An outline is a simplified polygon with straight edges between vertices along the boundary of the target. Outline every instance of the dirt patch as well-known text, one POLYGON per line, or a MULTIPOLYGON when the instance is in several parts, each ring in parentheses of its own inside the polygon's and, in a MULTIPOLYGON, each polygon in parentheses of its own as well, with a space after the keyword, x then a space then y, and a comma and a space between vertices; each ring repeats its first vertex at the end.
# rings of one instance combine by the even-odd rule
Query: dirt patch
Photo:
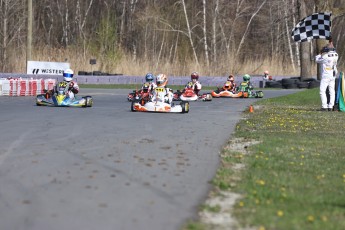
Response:
POLYGON ((238 226, 236 220, 231 216, 231 212, 236 202, 241 196, 241 195, 235 193, 227 192, 221 192, 220 194, 215 197, 207 199, 205 203, 207 206, 214 207, 218 206, 222 210, 219 212, 212 212, 204 210, 199 213, 200 218, 201 222, 216 227, 215 229, 237 229, 238 226))
POLYGON ((229 150, 233 152, 238 152, 244 154, 249 154, 248 147, 252 145, 258 144, 261 142, 256 140, 251 140, 243 138, 235 138, 231 140, 230 140, 226 146, 224 148, 225 150, 229 150))
MULTIPOLYGON (((209 198, 205 202, 205 206, 212 207, 219 207, 219 211, 210 211, 206 209, 199 212, 200 221, 205 224, 212 226, 212 229, 218 230, 222 230, 241 229, 238 224, 236 220, 232 215, 232 211, 237 200, 241 198, 241 194, 234 193, 229 191, 218 191, 217 194, 209 198)), ((229 141, 227 145, 224 148, 224 150, 228 150, 232 152, 235 152, 243 154, 250 154, 247 147, 261 142, 254 140, 250 140, 242 138, 236 138, 229 141)), ((236 164, 233 166, 233 170, 243 170, 246 166, 243 164, 236 164)), ((250 228, 245 228, 246 230, 250 230, 250 228)))

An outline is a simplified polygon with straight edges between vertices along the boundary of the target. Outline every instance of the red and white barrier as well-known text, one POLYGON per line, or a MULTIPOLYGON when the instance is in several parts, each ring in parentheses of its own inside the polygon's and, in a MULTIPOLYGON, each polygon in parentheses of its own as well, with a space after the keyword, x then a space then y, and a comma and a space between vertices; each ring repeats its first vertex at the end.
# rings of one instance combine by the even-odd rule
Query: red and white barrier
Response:
POLYGON ((34 96, 39 94, 43 94, 45 90, 52 90, 56 84, 56 80, 54 79, 24 79, 20 78, 14 79, 6 79, 2 78, 1 80, 0 78, 0 95, 7 96, 34 96))

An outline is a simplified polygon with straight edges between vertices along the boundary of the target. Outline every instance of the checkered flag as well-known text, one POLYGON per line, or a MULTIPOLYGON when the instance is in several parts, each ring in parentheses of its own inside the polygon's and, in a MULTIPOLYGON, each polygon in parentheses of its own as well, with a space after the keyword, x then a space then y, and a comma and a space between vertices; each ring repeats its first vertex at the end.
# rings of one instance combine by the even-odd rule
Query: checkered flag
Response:
POLYGON ((313 14, 308 16, 301 20, 292 31, 291 35, 294 41, 297 42, 302 42, 309 41, 313 39, 318 39, 323 38, 327 40, 329 40, 331 36, 331 13, 315 13, 313 14))

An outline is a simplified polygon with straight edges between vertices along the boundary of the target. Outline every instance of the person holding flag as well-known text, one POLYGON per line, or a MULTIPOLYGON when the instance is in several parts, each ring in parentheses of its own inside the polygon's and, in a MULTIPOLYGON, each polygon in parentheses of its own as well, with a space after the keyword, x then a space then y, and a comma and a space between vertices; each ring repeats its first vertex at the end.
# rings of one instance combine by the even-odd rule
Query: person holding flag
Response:
POLYGON ((300 20, 293 30, 291 34, 292 38, 295 42, 303 42, 310 41, 316 39, 325 39, 329 41, 329 44, 325 46, 321 49, 319 54, 315 57, 315 61, 320 65, 321 80, 320 85, 321 111, 332 111, 335 103, 335 79, 337 75, 337 67, 338 55, 333 45, 331 33, 331 27, 332 23, 331 18, 332 14, 329 12, 319 13, 314 13, 300 20), (327 97, 326 93, 327 87, 329 92, 329 102, 327 101, 327 97))
POLYGON ((332 111, 334 106, 335 98, 335 80, 337 73, 337 67, 338 55, 334 47, 331 38, 329 44, 323 47, 320 52, 315 58, 315 61, 321 65, 321 73, 320 92, 321 102, 322 104, 321 111, 332 111), (329 93, 329 103, 327 99, 326 91, 328 87, 329 93))

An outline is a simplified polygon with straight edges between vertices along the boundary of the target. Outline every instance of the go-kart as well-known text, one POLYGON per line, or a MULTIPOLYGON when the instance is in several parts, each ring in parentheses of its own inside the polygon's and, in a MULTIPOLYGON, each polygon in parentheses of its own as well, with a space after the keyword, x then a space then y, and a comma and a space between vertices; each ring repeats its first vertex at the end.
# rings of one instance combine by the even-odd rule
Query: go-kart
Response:
POLYGON ((39 106, 45 106, 66 107, 92 107, 93 103, 93 100, 91 96, 85 96, 78 98, 74 97, 72 100, 68 95, 67 89, 68 89, 67 83, 63 84, 66 82, 60 82, 58 88, 56 85, 53 90, 49 90, 44 93, 46 94, 41 94, 36 96, 36 105, 39 106))
POLYGON ((212 97, 210 93, 204 93, 201 95, 197 95, 193 89, 191 88, 187 88, 182 91, 178 90, 172 95, 174 95, 173 98, 174 101, 195 101, 199 100, 206 101, 212 101, 212 97))
POLYGON ((262 98, 264 95, 262 91, 232 91, 224 90, 223 88, 219 88, 216 90, 211 92, 212 97, 218 98, 222 97, 227 98, 262 98))
POLYGON ((131 106, 131 111, 136 112, 134 111, 145 112, 150 112, 171 113, 188 113, 189 111, 189 102, 185 102, 183 101, 178 105, 173 104, 175 103, 168 103, 169 98, 167 94, 172 93, 167 91, 167 88, 163 87, 156 87, 153 92, 153 97, 149 100, 151 101, 146 101, 142 99, 140 100, 136 100, 132 101, 131 106))
POLYGON ((127 100, 131 102, 132 101, 137 100, 135 101, 142 100, 149 101, 151 94, 149 91, 146 91, 146 92, 142 90, 133 90, 133 92, 129 93, 127 97, 127 100))
POLYGON ((184 102, 183 100, 180 104, 176 105, 174 103, 170 104, 163 101, 150 101, 146 102, 142 100, 136 101, 136 100, 131 102, 131 111, 133 112, 137 111, 142 112, 151 112, 172 113, 188 113, 189 111, 189 102, 184 102))

